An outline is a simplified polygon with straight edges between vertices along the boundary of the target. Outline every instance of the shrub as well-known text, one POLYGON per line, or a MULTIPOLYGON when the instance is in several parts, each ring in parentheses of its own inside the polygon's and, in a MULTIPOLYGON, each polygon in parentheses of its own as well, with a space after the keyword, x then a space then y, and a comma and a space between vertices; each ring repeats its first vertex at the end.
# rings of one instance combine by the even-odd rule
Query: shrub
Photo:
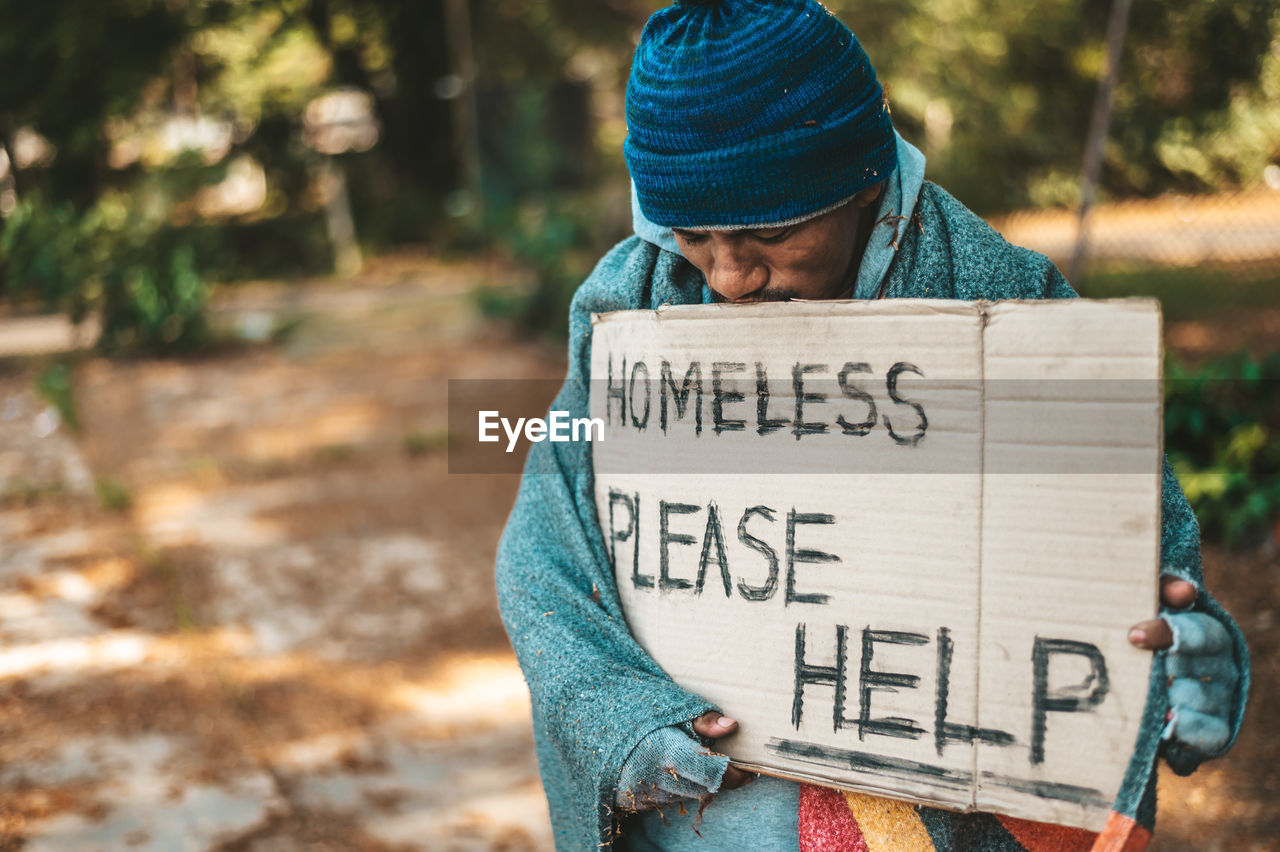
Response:
POLYGON ((37 302, 46 310, 63 312, 76 323, 95 313, 102 323, 97 349, 110 353, 129 351, 166 352, 195 348, 207 338, 205 312, 209 289, 197 266, 191 245, 162 235, 158 225, 120 196, 106 196, 84 214, 69 204, 49 205, 34 196, 24 199, 8 218, 0 235, 0 261, 4 268, 5 294, 15 302, 37 302))
POLYGON ((1242 353, 1212 360, 1192 369, 1172 361, 1167 369, 1164 412, 1166 450, 1200 522, 1204 538, 1234 547, 1256 546, 1276 534, 1280 510, 1280 351, 1258 359, 1242 353))

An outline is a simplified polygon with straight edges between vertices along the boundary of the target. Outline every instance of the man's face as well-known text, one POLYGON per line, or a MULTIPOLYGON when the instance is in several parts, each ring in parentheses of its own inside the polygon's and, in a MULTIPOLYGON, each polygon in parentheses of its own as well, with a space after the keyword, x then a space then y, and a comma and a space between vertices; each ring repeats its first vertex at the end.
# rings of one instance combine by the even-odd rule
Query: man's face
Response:
POLYGON ((821 300, 851 297, 861 256, 862 242, 859 238, 859 226, 865 209, 879 197, 882 183, 859 192, 848 204, 815 218, 782 228, 729 231, 694 231, 674 228, 674 235, 684 257, 704 274, 716 302, 783 301, 793 299, 821 300))

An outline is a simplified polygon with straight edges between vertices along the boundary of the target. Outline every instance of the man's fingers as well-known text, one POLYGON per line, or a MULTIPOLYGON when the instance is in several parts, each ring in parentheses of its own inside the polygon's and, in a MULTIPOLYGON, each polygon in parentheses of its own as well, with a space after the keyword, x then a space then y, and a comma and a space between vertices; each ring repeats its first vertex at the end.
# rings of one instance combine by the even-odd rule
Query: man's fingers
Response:
POLYGON ((1198 595, 1198 591, 1195 585, 1188 581, 1176 578, 1170 575, 1162 575, 1161 582, 1160 598, 1163 605, 1175 609, 1184 609, 1191 606, 1195 601, 1198 595))
POLYGON ((1136 647, 1147 650, 1162 650, 1171 646, 1173 642, 1172 632, 1168 624, 1162 619, 1152 619, 1141 623, 1131 628, 1129 634, 1129 642, 1136 647))
POLYGON ((756 776, 735 767, 731 766, 726 769, 720 788, 721 790, 736 789, 750 783, 756 776))
MULTIPOLYGON (((707 738, 714 739, 726 736, 737 731, 739 722, 714 711, 710 711, 693 720, 692 726, 696 733, 707 738)), ((727 766, 718 789, 725 790, 737 789, 749 783, 757 776, 732 766, 727 766)))
POLYGON ((713 739, 725 736, 736 731, 738 726, 737 720, 724 716, 714 711, 710 711, 695 719, 692 724, 695 731, 701 736, 713 739))
MULTIPOLYGON (((1162 619, 1154 619, 1140 623, 1129 630, 1129 642, 1136 647, 1147 650, 1162 650, 1171 647, 1173 643, 1173 633, 1168 623, 1162 619)), ((1190 607, 1196 600, 1198 593, 1197 587, 1193 583, 1168 575, 1162 575, 1161 580, 1160 599, 1163 606, 1180 610, 1190 607)))
MULTIPOLYGON (((704 737, 711 739, 726 737, 737 730, 737 720, 728 718, 711 710, 694 719, 694 730, 704 737)), ((733 766, 726 766, 719 789, 736 789, 754 781, 756 776, 733 766)))

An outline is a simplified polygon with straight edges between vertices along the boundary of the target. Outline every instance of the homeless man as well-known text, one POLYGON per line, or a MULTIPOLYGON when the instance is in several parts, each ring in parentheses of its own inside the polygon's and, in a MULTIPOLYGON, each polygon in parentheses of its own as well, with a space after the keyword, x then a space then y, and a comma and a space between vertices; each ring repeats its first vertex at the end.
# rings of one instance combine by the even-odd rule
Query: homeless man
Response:
MULTIPOLYGON (((571 309, 568 377, 552 408, 587 415, 592 313, 682 304, 808 299, 934 298, 976 300, 1071 298, 1076 294, 1045 256, 1010 245, 945 191, 924 180, 924 156, 895 133, 875 72, 853 33, 813 0, 687 0, 653 14, 640 37, 628 86, 626 159, 632 176, 635 235, 613 248, 575 295, 571 309)), ((673 682, 629 635, 595 511, 590 443, 535 443, 497 558, 501 613, 530 687, 540 767, 559 849, 629 848, 670 850, 923 849, 1088 849, 1095 839, 1089 832, 982 814, 961 814, 762 777, 753 779, 704 746, 736 729, 736 723, 673 682), (697 825, 698 800, 714 797, 697 825)), ((1153 825, 1156 751, 1182 774, 1231 746, 1242 716, 1248 676, 1247 654, 1240 631, 1202 586, 1197 523, 1166 463, 1161 543, 1163 617, 1134 627, 1128 639, 1143 649, 1167 649, 1152 668, 1151 696, 1136 759, 1107 828, 1115 849, 1142 849, 1153 825)))

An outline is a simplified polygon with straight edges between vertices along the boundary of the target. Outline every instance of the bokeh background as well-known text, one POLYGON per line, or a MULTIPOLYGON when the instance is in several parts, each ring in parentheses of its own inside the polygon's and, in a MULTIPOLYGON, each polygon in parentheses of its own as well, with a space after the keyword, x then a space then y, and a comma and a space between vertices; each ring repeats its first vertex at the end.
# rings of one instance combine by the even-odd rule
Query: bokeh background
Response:
MULTIPOLYGON (((554 378, 563 374, 566 301, 601 253, 629 232, 622 96, 630 54, 653 0, 3 0, 0 4, 0 849, 550 849, 550 837, 532 749, 527 693, 496 614, 491 562, 517 479, 447 473, 447 379, 554 378)), ((1163 776, 1156 850, 1280 849, 1280 679, 1280 558, 1280 6, 1268 0, 862 0, 832 0, 879 67, 899 130, 929 156, 928 174, 1016 242, 1049 253, 1085 296, 1153 295, 1163 301, 1167 352, 1166 445, 1204 528, 1207 580, 1250 637, 1255 677, 1251 712, 1235 752, 1186 779, 1163 776)))

